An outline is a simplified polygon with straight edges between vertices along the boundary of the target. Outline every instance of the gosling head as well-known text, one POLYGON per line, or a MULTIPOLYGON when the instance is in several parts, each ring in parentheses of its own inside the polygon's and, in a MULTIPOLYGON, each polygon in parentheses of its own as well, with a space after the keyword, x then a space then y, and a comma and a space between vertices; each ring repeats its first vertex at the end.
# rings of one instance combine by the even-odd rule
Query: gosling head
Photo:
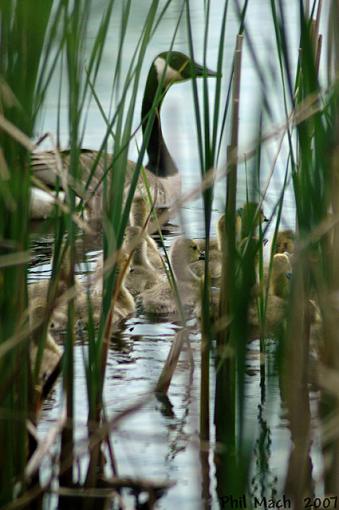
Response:
POLYGON ((247 237, 253 235, 257 227, 260 223, 269 221, 265 216, 262 208, 260 208, 256 202, 247 202, 242 208, 237 209, 237 215, 240 220, 239 222, 241 226, 241 238, 247 237))
POLYGON ((282 253, 286 252, 290 253, 294 253, 295 243, 295 235, 293 231, 291 230, 285 230, 278 232, 275 245, 274 253, 282 253))
POLYGON ((174 242, 171 247, 169 254, 170 261, 175 275, 178 281, 188 281, 197 280, 196 276, 189 267, 190 263, 205 259, 204 258, 204 253, 200 252, 199 248, 197 244, 194 240, 183 238, 185 237, 178 237, 174 242))
POLYGON ((286 274, 290 275, 292 271, 291 264, 288 255, 284 253, 278 253, 273 256, 272 267, 272 272, 276 275, 278 276, 282 274, 286 274))
POLYGON ((158 83, 162 83, 164 87, 167 87, 173 83, 183 81, 197 77, 207 76, 211 77, 215 77, 219 74, 210 70, 206 67, 200 65, 195 62, 189 57, 183 53, 176 51, 167 51, 159 54, 154 60, 152 65, 154 66, 158 83))

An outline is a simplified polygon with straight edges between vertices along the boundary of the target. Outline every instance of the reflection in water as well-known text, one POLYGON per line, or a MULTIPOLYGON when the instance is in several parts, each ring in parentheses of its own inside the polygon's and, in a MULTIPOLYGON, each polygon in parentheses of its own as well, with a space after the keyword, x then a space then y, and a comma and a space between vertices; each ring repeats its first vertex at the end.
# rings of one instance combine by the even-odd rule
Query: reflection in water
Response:
POLYGON ((270 471, 272 439, 272 433, 267 421, 264 417, 264 409, 260 404, 258 407, 258 421, 259 429, 258 438, 255 442, 254 451, 254 456, 256 460, 254 475, 251 480, 251 491, 250 495, 253 497, 262 497, 275 498, 278 494, 278 477, 270 471))

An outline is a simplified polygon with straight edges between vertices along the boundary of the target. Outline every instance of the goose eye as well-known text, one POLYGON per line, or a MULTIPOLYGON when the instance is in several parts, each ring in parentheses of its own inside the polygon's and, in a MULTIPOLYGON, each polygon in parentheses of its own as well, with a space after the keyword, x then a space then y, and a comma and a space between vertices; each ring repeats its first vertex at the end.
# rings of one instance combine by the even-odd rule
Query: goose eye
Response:
POLYGON ((197 250, 198 249, 197 245, 194 245, 192 246, 193 250, 197 250))

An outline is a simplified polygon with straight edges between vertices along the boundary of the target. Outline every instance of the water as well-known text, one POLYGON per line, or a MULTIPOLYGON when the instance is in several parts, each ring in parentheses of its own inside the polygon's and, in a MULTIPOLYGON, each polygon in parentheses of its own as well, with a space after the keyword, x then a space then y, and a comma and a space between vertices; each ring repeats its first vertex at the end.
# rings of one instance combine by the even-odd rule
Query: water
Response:
MULTIPOLYGON (((107 367, 105 389, 106 410, 110 417, 116 416, 130 404, 145 396, 145 405, 122 421, 112 436, 114 450, 120 475, 159 480, 172 480, 177 483, 159 502, 158 509, 184 508, 190 510, 207 507, 202 501, 202 467, 199 451, 199 378, 200 338, 197 330, 192 332, 191 343, 195 367, 192 374, 186 351, 182 354, 169 393, 169 406, 150 395, 161 371, 178 326, 170 322, 153 322, 139 314, 125 322, 118 340, 112 342, 107 367)), ((253 431, 258 456, 261 443, 269 467, 264 481, 253 465, 253 486, 264 487, 267 493, 281 493, 284 481, 283 477, 288 459, 289 432, 281 405, 279 382, 274 366, 275 344, 269 346, 266 362, 268 369, 268 391, 264 400, 261 393, 259 349, 258 342, 248 344, 248 374, 246 378, 246 427, 253 431)), ((199 184, 200 176, 197 137, 194 128, 194 114, 191 83, 182 83, 171 88, 166 97, 162 110, 164 135, 170 151, 181 171, 184 193, 199 184)), ((249 1, 248 28, 265 77, 272 114, 271 120, 265 115, 265 131, 284 121, 283 105, 278 75, 271 72, 270 65, 275 62, 273 33, 269 2, 249 1)), ((240 109, 240 145, 246 152, 257 135, 258 106, 261 92, 258 76, 246 42, 244 49, 240 109)), ((96 90, 104 108, 108 111, 110 103, 110 90, 120 24, 118 1, 115 7, 96 90)), ((181 6, 181 1, 172 1, 169 9, 150 43, 145 59, 141 83, 144 83, 150 62, 157 53, 168 50, 181 6)), ((86 436, 86 386, 83 365, 83 346, 79 343, 75 347, 76 369, 76 393, 75 397, 76 439, 86 436)), ((123 60, 122 73, 126 72, 149 5, 148 0, 133 1, 123 60)), ((184 204, 182 229, 195 239, 204 237, 203 212, 201 200, 184 204)), ((285 139, 264 202, 265 215, 270 216, 278 197, 286 162, 287 147, 285 139)), ((209 48, 207 62, 210 69, 216 68, 222 1, 212 0, 210 14, 209 48)), ((106 127, 96 106, 93 102, 89 107, 84 146, 97 149, 100 145, 106 127)), ((41 439, 60 416, 62 406, 60 381, 45 406, 39 429, 41 439)), ((226 92, 236 34, 239 24, 233 3, 230 1, 223 74, 226 92)), ((194 35, 196 61, 202 61, 205 18, 203 1, 195 1, 191 7, 191 17, 194 35)), ((53 82, 37 134, 47 131, 56 133, 58 79, 53 82)), ((294 65, 297 57, 298 1, 285 0, 284 4, 288 7, 289 42, 294 65)), ((266 182, 279 143, 275 140, 264 147, 262 159, 262 186, 266 182)), ((295 212, 292 191, 290 186, 286 193, 282 221, 282 226, 293 228, 295 212)), ((213 214, 213 233, 216 219, 225 206, 225 184, 222 180, 217 186, 213 214)), ((188 44, 185 23, 181 22, 173 48, 188 53, 188 44)), ((61 142, 65 147, 68 143, 67 120, 67 100, 65 94, 62 101, 61 142)), ((34 280, 48 276, 50 269, 49 262, 40 263, 31 269, 30 278, 34 280)), ((103 3, 99 1, 91 18, 89 43, 93 40, 103 3)), ((217 508, 213 462, 210 454, 211 478, 209 492, 212 502, 210 508, 217 508)), ((238 200, 240 206, 245 198, 245 168, 243 164, 239 169, 240 178, 238 200)), ((141 86, 138 95, 133 127, 138 127, 143 90, 141 86)), ((93 265, 100 249, 99 244, 89 247, 87 255, 93 265)), ((131 143, 130 159, 137 159, 136 143, 131 143)), ((220 166, 225 164, 226 140, 221 151, 220 166)), ((166 244, 171 244, 172 236, 164 234, 166 244)), ((86 460, 81 461, 81 472, 84 477, 86 460)), ((315 461, 314 476, 319 477, 319 469, 315 461)), ((40 247, 35 252, 43 258, 44 250, 40 247)), ((213 95, 214 82, 210 79, 210 90, 213 95)), ((314 446, 313 457, 317 459, 317 450, 314 446)), ((140 146, 140 133, 136 137, 140 146)))

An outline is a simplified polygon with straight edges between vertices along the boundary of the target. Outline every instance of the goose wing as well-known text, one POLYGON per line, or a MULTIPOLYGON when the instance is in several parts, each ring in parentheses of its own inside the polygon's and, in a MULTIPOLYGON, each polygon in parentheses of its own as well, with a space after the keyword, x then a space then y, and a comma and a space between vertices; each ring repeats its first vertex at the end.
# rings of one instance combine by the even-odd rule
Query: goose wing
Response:
MULTIPOLYGON (((101 195, 102 189, 102 181, 105 175, 108 175, 114 168, 114 163, 112 154, 87 149, 81 149, 79 156, 79 178, 71 180, 69 169, 71 163, 70 150, 54 151, 37 151, 32 153, 31 164, 31 168, 34 176, 35 176, 51 188, 56 187, 58 180, 60 188, 64 189, 68 186, 72 187, 79 197, 86 199, 93 195, 101 195)), ((137 187, 137 193, 144 195, 147 193, 145 182, 146 179, 154 201, 157 207, 167 208, 171 206, 180 193, 181 187, 181 179, 178 173, 168 177, 158 177, 149 170, 145 169, 140 175, 137 187)), ((128 192, 135 169, 137 165, 132 161, 128 160, 125 178, 125 192, 128 192)))

